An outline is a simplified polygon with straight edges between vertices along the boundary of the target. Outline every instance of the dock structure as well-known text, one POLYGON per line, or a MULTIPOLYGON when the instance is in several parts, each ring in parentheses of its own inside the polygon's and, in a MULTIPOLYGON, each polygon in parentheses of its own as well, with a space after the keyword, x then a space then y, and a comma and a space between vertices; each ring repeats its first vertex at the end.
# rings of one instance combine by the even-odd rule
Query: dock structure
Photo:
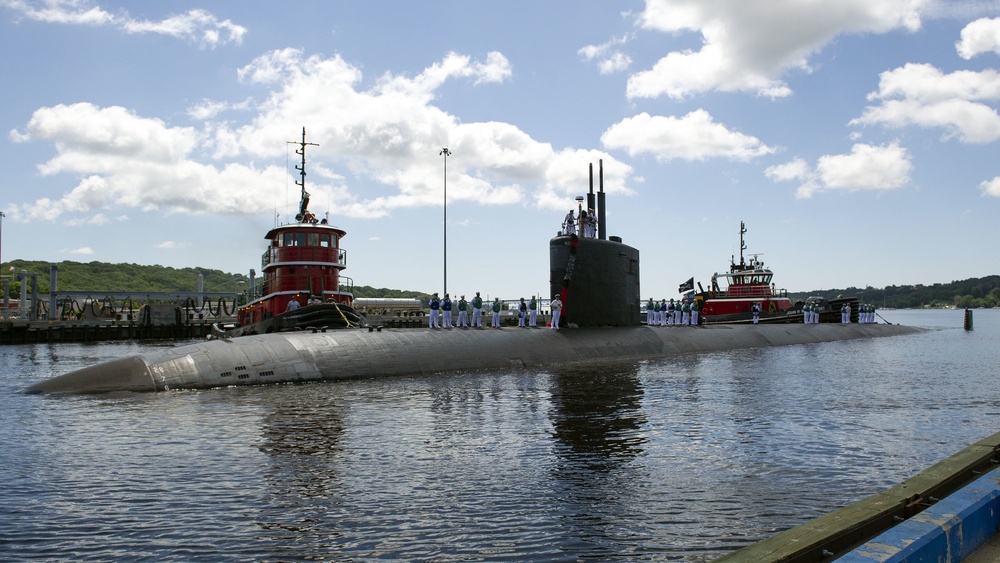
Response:
POLYGON ((996 551, 996 538, 1000 520, 1000 432, 974 444, 891 488, 717 559, 725 563, 760 561, 797 563, 834 560, 847 562, 964 561, 980 549, 996 551))
POLYGON ((129 322, 109 321, 105 322, 83 321, 76 322, 15 320, 0 323, 0 344, 28 344, 51 343, 91 342, 125 340, 180 340, 202 338, 210 334, 213 322, 203 320, 184 324, 164 325, 145 325, 129 322))
POLYGON ((22 270, 17 276, 21 283, 20 296, 14 304, 10 301, 8 280, 4 280, 3 304, 0 308, 0 344, 11 344, 160 339, 187 339, 204 337, 211 333, 213 323, 234 321, 239 297, 236 292, 208 292, 204 290, 204 278, 199 274, 197 282, 198 291, 120 291, 112 290, 62 291, 58 289, 58 266, 50 264, 48 295, 39 292, 38 275, 22 270))

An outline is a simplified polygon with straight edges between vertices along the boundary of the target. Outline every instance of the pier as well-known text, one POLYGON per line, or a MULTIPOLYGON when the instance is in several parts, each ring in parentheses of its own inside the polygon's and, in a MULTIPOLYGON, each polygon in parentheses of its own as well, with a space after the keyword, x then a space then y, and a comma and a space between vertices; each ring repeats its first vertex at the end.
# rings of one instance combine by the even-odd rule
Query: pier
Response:
POLYGON ((155 340, 203 338, 211 332, 212 321, 203 320, 191 323, 168 325, 143 325, 133 322, 105 321, 34 321, 17 320, 0 323, 0 344, 20 344, 111 341, 116 340, 155 340))
POLYGON ((9 296, 9 280, 3 280, 3 301, 0 305, 0 344, 15 344, 128 340, 146 340, 202 338, 211 333, 213 323, 234 321, 239 296, 236 292, 205 291, 203 277, 199 274, 197 282, 198 291, 184 292, 117 291, 113 290, 61 291, 57 289, 58 265, 51 264, 49 276, 49 294, 39 292, 38 275, 22 270, 17 276, 20 283, 20 297, 13 302, 9 296))

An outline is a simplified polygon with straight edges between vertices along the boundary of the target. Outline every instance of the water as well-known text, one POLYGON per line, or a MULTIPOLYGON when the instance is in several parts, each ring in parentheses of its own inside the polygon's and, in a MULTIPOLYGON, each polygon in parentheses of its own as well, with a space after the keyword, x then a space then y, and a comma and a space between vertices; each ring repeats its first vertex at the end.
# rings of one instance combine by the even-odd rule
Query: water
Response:
POLYGON ((52 397, 23 395, 22 390, 34 382, 87 365, 145 351, 147 343, 0 346, 0 560, 347 561, 391 560, 424 561, 706 561, 886 488, 1000 430, 1000 392, 998 386, 1000 311, 976 310, 974 332, 962 331, 963 311, 881 311, 889 321, 933 329, 914 336, 706 354, 587 372, 516 371, 115 396, 52 397))

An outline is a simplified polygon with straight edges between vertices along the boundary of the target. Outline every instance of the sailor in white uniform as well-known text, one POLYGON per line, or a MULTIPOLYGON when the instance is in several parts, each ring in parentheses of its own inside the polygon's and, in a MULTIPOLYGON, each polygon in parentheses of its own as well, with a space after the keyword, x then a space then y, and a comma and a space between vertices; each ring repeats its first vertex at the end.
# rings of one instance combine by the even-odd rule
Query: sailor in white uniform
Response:
POLYGON ((566 216, 564 220, 563 227, 564 227, 563 232, 566 235, 571 235, 574 233, 575 219, 572 209, 566 216))

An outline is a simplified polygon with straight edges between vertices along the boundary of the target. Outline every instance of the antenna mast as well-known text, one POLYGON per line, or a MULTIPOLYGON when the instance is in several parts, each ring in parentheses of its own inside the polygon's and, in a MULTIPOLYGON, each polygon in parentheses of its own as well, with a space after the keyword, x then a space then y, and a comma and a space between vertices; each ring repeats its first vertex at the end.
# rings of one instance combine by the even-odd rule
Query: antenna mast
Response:
POLYGON ((317 221, 314 215, 308 211, 308 207, 310 196, 306 189, 306 173, 305 169, 306 157, 306 146, 319 146, 317 143, 306 143, 306 130, 304 126, 302 129, 302 140, 299 142, 288 141, 289 144, 297 144, 300 148, 296 149, 296 154, 301 155, 301 164, 294 167, 300 172, 300 180, 295 182, 301 189, 301 195, 299 211, 295 217, 298 222, 305 223, 316 223, 317 221))
POLYGON ((740 253, 741 257, 740 266, 743 267, 745 266, 744 256, 743 251, 747 248, 744 241, 744 235, 747 231, 744 225, 744 221, 741 221, 740 234, 740 243, 741 249, 740 253))

